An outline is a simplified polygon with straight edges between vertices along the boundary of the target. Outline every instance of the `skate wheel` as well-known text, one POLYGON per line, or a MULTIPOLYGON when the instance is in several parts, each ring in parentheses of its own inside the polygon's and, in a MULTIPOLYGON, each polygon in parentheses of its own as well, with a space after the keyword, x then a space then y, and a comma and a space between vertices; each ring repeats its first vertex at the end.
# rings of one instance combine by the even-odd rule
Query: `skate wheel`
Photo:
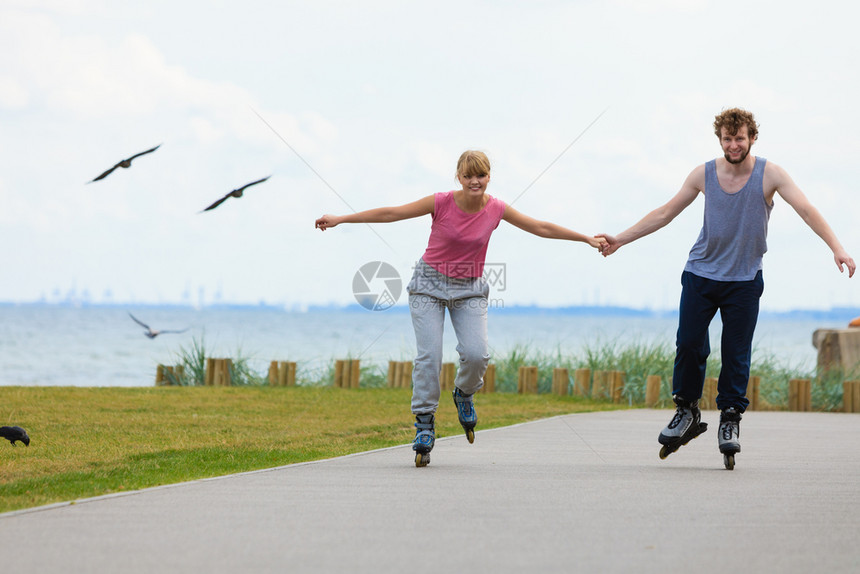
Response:
POLYGON ((467 430, 466 431, 466 437, 467 439, 470 444, 474 442, 475 435, 474 430, 470 429, 469 429, 467 430))
POLYGON ((430 461, 430 457, 429 453, 416 453, 415 459, 415 463, 416 467, 423 467, 428 465, 430 461))
POLYGON ((662 446, 659 453, 659 457, 661 460, 667 458, 670 453, 671 455, 671 451, 668 448, 667 446, 662 446))
POLYGON ((733 470, 735 463, 734 455, 732 454, 724 454, 724 464, 726 469, 729 470, 733 470))

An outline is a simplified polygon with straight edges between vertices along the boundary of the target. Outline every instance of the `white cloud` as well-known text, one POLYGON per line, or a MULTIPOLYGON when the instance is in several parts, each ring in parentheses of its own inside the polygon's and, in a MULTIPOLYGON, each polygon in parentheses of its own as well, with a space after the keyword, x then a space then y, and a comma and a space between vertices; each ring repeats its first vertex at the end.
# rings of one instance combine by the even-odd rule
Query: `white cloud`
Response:
POLYGON ((6 76, 0 76, 0 108, 14 110, 24 108, 28 104, 29 98, 29 92, 22 84, 12 77, 6 76))

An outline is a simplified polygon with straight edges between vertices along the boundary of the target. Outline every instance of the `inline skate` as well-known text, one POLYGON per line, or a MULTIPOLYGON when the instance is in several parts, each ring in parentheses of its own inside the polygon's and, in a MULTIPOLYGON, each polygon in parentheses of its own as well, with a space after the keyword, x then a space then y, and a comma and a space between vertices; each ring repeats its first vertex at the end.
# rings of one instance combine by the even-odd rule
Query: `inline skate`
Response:
POLYGON ((676 406, 676 411, 672 419, 659 435, 658 441, 662 446, 659 454, 660 458, 664 459, 707 430, 707 423, 701 422, 701 413, 698 407, 698 401, 687 401, 677 396, 672 396, 676 406))
POLYGON ((467 440, 470 444, 474 442, 474 431, 477 421, 477 415, 474 408, 473 395, 465 395, 459 388, 455 388, 452 394, 457 410, 459 421, 465 431, 467 440))
POLYGON ((415 463, 416 467, 420 467, 427 466, 430 462, 430 452, 432 451, 435 441, 435 418, 432 412, 427 414, 417 414, 414 425, 416 428, 416 435, 412 447, 415 452, 415 463))
POLYGON ((742 417, 740 413, 733 406, 721 411, 718 438, 719 450, 723 455, 725 468, 729 470, 733 470, 735 463, 735 454, 741 451, 741 446, 739 442, 739 424, 742 417))

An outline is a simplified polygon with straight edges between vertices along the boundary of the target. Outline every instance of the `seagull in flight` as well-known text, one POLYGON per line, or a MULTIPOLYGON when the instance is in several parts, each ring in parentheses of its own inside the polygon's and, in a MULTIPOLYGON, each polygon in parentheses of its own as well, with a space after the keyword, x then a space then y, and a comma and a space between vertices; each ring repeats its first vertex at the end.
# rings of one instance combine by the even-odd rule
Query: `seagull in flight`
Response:
POLYGON ((16 441, 20 441, 28 447, 30 443, 30 439, 26 431, 22 427, 16 426, 2 426, 0 429, 0 437, 9 440, 13 447, 16 446, 16 441))
POLYGON ((251 186, 264 182, 272 176, 269 176, 247 184, 237 189, 235 189, 213 203, 202 211, 207 211, 212 210, 231 197, 241 198, 245 189, 251 186))
POLYGON ((90 183, 100 180, 106 177, 110 174, 116 169, 120 167, 124 168, 128 168, 131 166, 131 162, 138 157, 148 154, 153 152, 159 148, 161 144, 151 149, 141 152, 121 161, 100 175, 89 182, 90 183))
POLYGON ((143 334, 152 340, 160 334, 173 333, 182 333, 188 330, 188 328, 181 330, 152 330, 149 326, 138 319, 128 312, 129 316, 137 323, 147 330, 143 334))

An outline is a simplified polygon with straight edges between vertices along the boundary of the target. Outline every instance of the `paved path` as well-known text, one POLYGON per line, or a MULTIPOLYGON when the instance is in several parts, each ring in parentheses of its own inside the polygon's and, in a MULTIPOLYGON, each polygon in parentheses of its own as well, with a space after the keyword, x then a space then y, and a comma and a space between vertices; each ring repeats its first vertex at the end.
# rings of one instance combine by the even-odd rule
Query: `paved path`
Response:
POLYGON ((658 459, 656 436, 671 416, 671 411, 635 410, 570 415, 478 433, 472 446, 461 436, 438 440, 430 467, 414 468, 409 445, 330 460, 140 491, 0 515, 0 562, 3 572, 22 573, 250 572, 433 573, 635 572, 639 573, 860 572, 860 415, 842 414, 752 412, 745 415, 735 471, 725 471, 716 444, 716 412, 705 412, 710 430, 664 461, 658 459))

